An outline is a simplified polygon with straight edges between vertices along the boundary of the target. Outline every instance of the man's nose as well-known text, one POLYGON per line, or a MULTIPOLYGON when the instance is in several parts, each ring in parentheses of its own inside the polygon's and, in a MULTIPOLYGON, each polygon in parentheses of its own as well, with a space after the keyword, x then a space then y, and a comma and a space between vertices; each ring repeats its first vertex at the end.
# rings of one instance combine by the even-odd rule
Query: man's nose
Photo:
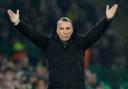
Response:
POLYGON ((64 29, 64 33, 66 34, 67 33, 67 29, 64 29))

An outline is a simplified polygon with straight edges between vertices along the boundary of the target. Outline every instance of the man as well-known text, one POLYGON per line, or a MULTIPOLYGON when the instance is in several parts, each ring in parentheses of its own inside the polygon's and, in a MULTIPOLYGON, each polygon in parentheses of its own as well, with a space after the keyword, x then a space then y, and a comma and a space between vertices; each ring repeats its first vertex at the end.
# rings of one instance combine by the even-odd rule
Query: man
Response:
POLYGON ((84 83, 85 79, 84 74, 83 60, 84 56, 84 51, 98 40, 103 32, 106 30, 111 20, 114 16, 117 10, 118 6, 117 3, 110 8, 109 9, 109 5, 107 5, 106 10, 106 16, 99 21, 93 29, 94 30, 89 31, 86 36, 81 36, 77 35, 77 32, 74 28, 73 30, 73 25, 71 20, 69 18, 65 17, 60 18, 57 23, 57 27, 54 33, 51 37, 47 37, 43 36, 36 32, 22 21, 20 20, 19 15, 19 10, 17 10, 17 13, 15 13, 11 10, 9 8, 8 13, 8 14, 12 23, 14 23, 16 29, 29 39, 39 47, 43 50, 45 51, 47 58, 48 56, 48 60, 49 78, 48 89, 83 89, 85 88, 84 83))

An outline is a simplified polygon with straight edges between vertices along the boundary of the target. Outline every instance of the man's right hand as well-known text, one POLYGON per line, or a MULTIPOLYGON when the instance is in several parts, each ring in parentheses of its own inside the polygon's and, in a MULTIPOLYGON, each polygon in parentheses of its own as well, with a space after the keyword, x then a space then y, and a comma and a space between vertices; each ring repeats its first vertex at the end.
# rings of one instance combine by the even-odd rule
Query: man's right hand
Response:
POLYGON ((18 9, 16 13, 15 13, 11 10, 9 9, 7 12, 9 16, 12 23, 14 23, 14 25, 17 25, 20 21, 19 15, 19 11, 18 9))

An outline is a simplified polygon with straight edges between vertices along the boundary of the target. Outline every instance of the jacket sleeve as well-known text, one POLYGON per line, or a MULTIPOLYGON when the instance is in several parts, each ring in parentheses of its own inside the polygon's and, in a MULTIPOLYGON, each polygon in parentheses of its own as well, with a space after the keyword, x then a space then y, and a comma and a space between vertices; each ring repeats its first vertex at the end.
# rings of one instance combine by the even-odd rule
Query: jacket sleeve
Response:
POLYGON ((87 33, 86 35, 81 37, 82 43, 83 48, 85 49, 89 47, 95 43, 101 36, 106 30, 109 25, 111 21, 112 20, 107 19, 105 16, 98 22, 97 22, 93 29, 88 32, 87 33))
POLYGON ((40 48, 44 50, 47 48, 48 40, 48 38, 44 36, 39 33, 38 33, 32 29, 29 25, 26 24, 22 21, 21 20, 17 26, 14 27, 27 38, 30 40, 36 45, 40 48))

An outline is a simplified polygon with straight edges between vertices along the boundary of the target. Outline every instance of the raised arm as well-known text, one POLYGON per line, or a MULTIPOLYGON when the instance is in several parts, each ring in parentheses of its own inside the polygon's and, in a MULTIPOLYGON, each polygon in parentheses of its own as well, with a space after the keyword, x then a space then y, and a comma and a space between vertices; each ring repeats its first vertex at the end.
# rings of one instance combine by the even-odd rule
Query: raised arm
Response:
POLYGON ((103 33, 104 32, 105 32, 110 23, 112 18, 114 17, 117 10, 118 6, 119 5, 115 4, 109 9, 109 5, 106 6, 106 16, 105 16, 98 22, 96 24, 92 30, 88 32, 85 36, 81 37, 81 41, 82 39, 84 49, 87 48, 96 42, 100 37, 103 33))
POLYGON ((16 13, 15 13, 11 10, 9 9, 7 12, 9 16, 11 21, 14 25, 16 29, 26 37, 29 39, 35 44, 39 47, 44 50, 45 49, 47 48, 48 38, 44 36, 43 36, 35 31, 28 25, 24 23, 24 22, 20 20, 19 15, 19 11, 18 9, 16 13))

